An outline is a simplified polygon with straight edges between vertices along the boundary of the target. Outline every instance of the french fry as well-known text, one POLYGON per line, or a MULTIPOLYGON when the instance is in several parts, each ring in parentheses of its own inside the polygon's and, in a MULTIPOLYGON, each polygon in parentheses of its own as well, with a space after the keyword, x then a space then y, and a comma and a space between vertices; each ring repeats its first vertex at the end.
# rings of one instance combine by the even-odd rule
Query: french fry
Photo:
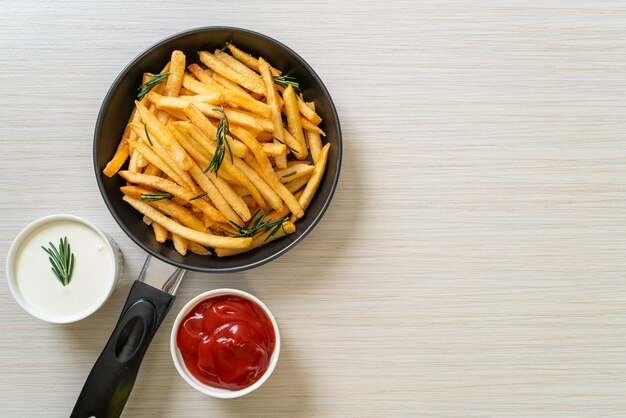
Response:
POLYGON ((260 142, 269 142, 273 141, 274 135, 270 132, 264 131, 256 135, 256 139, 260 142))
POLYGON ((186 58, 183 52, 178 50, 174 50, 171 55, 170 66, 169 70, 170 74, 167 78, 167 81, 164 90, 164 96, 178 96, 182 84, 182 80, 185 70, 186 58))
POLYGON ((183 170, 187 170, 191 165, 191 160, 184 152, 178 143, 173 140, 167 132, 164 125, 142 104, 138 102, 135 102, 142 119, 145 123, 151 137, 156 140, 171 154, 173 159, 178 163, 183 170))
POLYGON ((151 225, 153 221, 148 217, 147 216, 143 216, 143 221, 146 225, 150 226, 151 225))
POLYGON ((129 143, 133 148, 135 150, 146 158, 149 162, 157 167, 176 182, 180 185, 184 187, 190 187, 185 184, 183 179, 168 165, 147 145, 142 142, 136 141, 129 141, 129 143))
POLYGON ((322 121, 321 117, 315 112, 313 102, 311 102, 311 106, 305 102, 302 98, 297 97, 297 106, 301 115, 315 125, 319 125, 322 121))
MULTIPOLYGON (((187 201, 178 197, 175 196, 170 199, 170 200, 180 206, 185 206, 189 203, 187 201)), ((196 213, 203 213, 196 208, 196 207, 191 207, 192 210, 196 213)))
POLYGON ((168 108, 162 109, 162 111, 167 114, 169 120, 184 121, 188 120, 187 119, 186 115, 181 111, 174 109, 166 109, 168 108))
POLYGON ((161 109, 156 108, 156 104, 154 112, 157 117, 157 118, 163 125, 167 125, 167 123, 171 120, 172 116, 166 111, 161 109))
POLYGON ((187 188, 197 194, 199 190, 195 183, 191 178, 188 173, 179 166, 165 149, 156 141, 152 141, 152 149, 146 145, 151 142, 146 135, 146 128, 137 123, 134 123, 130 125, 136 134, 143 142, 137 142, 137 151, 144 155, 148 161, 156 166, 170 177, 181 186, 187 188))
POLYGON ((291 135, 287 129, 283 128, 283 133, 284 143, 297 159, 301 160, 305 160, 308 155, 305 147, 304 147, 291 135))
MULTIPOLYGON (((160 94, 162 94, 165 88, 166 83, 161 82, 152 88, 151 91, 154 91, 160 94)), ((145 73, 143 74, 142 85, 148 81, 153 79, 155 74, 145 73)), ((168 62, 160 73, 161 74, 169 72, 170 67, 171 63, 168 60, 168 62)), ((140 100, 147 108, 150 103, 145 96, 140 100)), ((150 104, 150 110, 152 111, 154 110, 150 104)))
POLYGON ((326 135, 324 131, 320 128, 312 123, 304 117, 300 117, 300 122, 303 129, 307 131, 315 132, 325 137, 326 135))
POLYGON ((241 197, 249 196, 250 194, 248 190, 245 187, 241 186, 232 186, 232 189, 241 197))
POLYGON ((281 198, 294 214, 298 218, 302 217, 304 213, 300 205, 294 197, 278 179, 267 156, 263 151, 260 145, 254 137, 246 130, 242 128, 234 126, 230 131, 241 140, 251 151, 256 159, 262 171, 262 174, 265 180, 268 184, 281 198))
POLYGON ((136 173, 140 172, 140 168, 138 165, 138 159, 140 155, 136 150, 132 150, 131 155, 130 162, 129 160, 128 170, 132 172, 136 173))
POLYGON ((252 238, 239 238, 219 236, 201 232, 188 228, 169 218, 151 206, 141 201, 124 195, 123 199, 141 213, 146 216, 150 217, 155 223, 159 224, 169 231, 187 239, 209 247, 223 248, 228 249, 244 249, 249 247, 252 242, 252 238))
POLYGON ((129 156, 129 147, 126 139, 122 139, 119 144, 113 157, 107 164, 103 171, 106 176, 111 177, 115 175, 121 168, 128 158, 129 156))
MULTIPOLYGON (((176 219, 189 228, 202 232, 206 232, 206 228, 201 220, 196 217, 193 212, 189 210, 169 199, 164 199, 162 200, 146 202, 149 204, 164 213, 176 219)), ((130 197, 141 200, 141 195, 144 194, 155 193, 143 188, 135 186, 124 186, 119 189, 125 194, 130 197)))
MULTIPOLYGON (((206 94, 206 92, 220 92, 224 95, 227 90, 211 77, 214 74, 212 70, 203 68, 197 64, 190 64, 187 68, 193 77, 187 74, 183 77, 183 88, 188 89, 196 94, 206 94)), ((245 96, 249 96, 247 92, 245 96)))
MULTIPOLYGON (((161 190, 171 194, 188 202, 199 209, 213 220, 219 222, 225 222, 226 218, 203 198, 199 198, 193 199, 198 195, 195 195, 190 191, 168 180, 154 176, 147 176, 143 174, 132 173, 128 171, 120 171, 119 174, 129 182, 151 187, 157 190, 161 190)), ((156 221, 155 218, 148 215, 149 216, 156 221)))
POLYGON ((200 81, 209 85, 216 86, 217 82, 211 77, 214 73, 212 70, 203 68, 199 65, 194 63, 195 64, 190 64, 187 68, 190 73, 200 81))
MULTIPOLYGON (((264 152, 269 156, 267 157, 275 157, 283 155, 286 155, 288 151, 287 147, 283 144, 278 143, 274 142, 276 143, 262 143, 261 146, 262 147, 264 152)), ((285 165, 286 167, 286 162, 285 165)))
POLYGON ((178 253, 184 256, 187 254, 188 244, 187 240, 179 235, 174 233, 172 233, 172 240, 174 247, 178 253))
POLYGON ((220 85, 224 88, 242 94, 247 94, 251 99, 256 100, 252 96, 248 95, 248 94, 245 89, 244 89, 237 84, 215 72, 212 74, 212 78, 220 85))
MULTIPOLYGON (((230 123, 228 124, 239 125, 250 131, 255 135, 261 132, 266 128, 268 128, 267 124, 268 120, 256 115, 240 110, 229 108, 223 108, 230 123), (263 123, 262 126, 259 122, 263 123)), ((222 115, 221 113, 213 108, 209 109, 207 105, 195 103, 199 110, 204 114, 219 120, 222 115)))
POLYGON ((234 163, 236 167, 240 169, 252 182, 273 209, 277 210, 281 210, 283 206, 283 201, 279 196, 266 182, 258 173, 245 162, 237 158, 234 163))
MULTIPOLYGON (((242 118, 246 117, 253 120, 259 128, 263 131, 274 132, 274 127, 273 123, 270 119, 251 113, 253 112, 248 112, 244 110, 231 109, 240 114, 238 116, 242 118)), ((256 136, 260 131, 258 133, 254 133, 256 136)), ((230 110, 230 108, 225 108, 230 110)), ((240 125, 244 126, 241 123, 240 125)))
POLYGON ((242 184, 233 176, 227 171, 229 170, 220 170, 219 173, 219 177, 221 178, 233 186, 238 186, 242 184))
POLYGON ((246 252, 271 242, 275 240, 294 233, 296 230, 296 226, 292 222, 286 221, 280 229, 275 234, 270 237, 271 230, 254 237, 249 247, 245 249, 237 249, 237 250, 221 248, 216 248, 215 252, 218 257, 230 256, 246 252))
POLYGON ((179 96, 188 95, 193 95, 197 94, 195 92, 190 90, 183 87, 182 86, 179 92, 179 96))
MULTIPOLYGON (((103 171, 103 173, 109 177, 111 177, 119 171, 128 158, 128 157, 133 155, 133 150, 128 147, 128 138, 134 139, 135 137, 130 127, 130 123, 140 120, 140 116, 136 109, 133 109, 127 125, 123 133, 122 138, 114 155, 103 171)), ((130 166, 133 170, 138 171, 139 164, 138 160, 139 156, 135 154, 135 159, 130 166)))
POLYGON ((111 177, 119 171, 130 155, 130 150, 127 142, 130 136, 131 132, 129 124, 134 121, 139 120, 139 115, 136 109, 133 109, 131 116, 122 136, 122 138, 113 157, 102 172, 109 177, 111 177))
POLYGON ((259 94, 264 94, 264 89, 262 84, 258 80, 250 79, 239 73, 228 66, 207 51, 200 51, 199 54, 200 61, 207 65, 210 69, 249 90, 259 94))
MULTIPOLYGON (((275 135, 274 143, 284 143, 283 127, 281 111, 281 108, 277 98, 276 87, 274 80, 271 74, 271 70, 269 65, 262 57, 257 61, 256 65, 260 72, 262 80, 264 84, 265 93, 270 110, 270 117, 273 127, 274 137, 275 135)), ((284 156, 278 156, 275 158, 276 164, 279 168, 286 168, 286 155, 284 156)))
POLYGON ((150 205, 163 212, 170 215, 189 228, 202 232, 206 232, 206 228, 201 220, 196 217, 193 212, 169 200, 159 201, 149 202, 150 205))
POLYGON ((188 67, 189 71, 200 81, 218 89, 222 90, 225 95, 229 92, 234 92, 237 96, 244 97, 250 100, 256 101, 247 91, 235 83, 224 77, 210 70, 201 68, 198 64, 193 64, 188 67))
MULTIPOLYGON (((320 134, 316 132, 306 130, 305 135, 311 156, 314 163, 318 160, 322 145, 320 134)), ((314 111, 315 109, 315 104, 312 102, 306 104, 314 111)))
POLYGON ((216 176, 214 173, 208 172, 206 174, 209 178, 214 184, 229 204, 242 219, 244 221, 249 220, 251 216, 250 212, 242 198, 238 194, 234 192, 231 185, 225 180, 223 178, 216 176))
POLYGON ((251 209, 258 207, 258 206, 254 200, 251 196, 246 196, 242 198, 247 206, 251 209))
POLYGON ((152 164, 149 164, 144 171, 144 174, 150 175, 157 176, 161 174, 161 170, 159 168, 152 164))
MULTIPOLYGON (((259 66, 258 59, 245 52, 241 50, 231 43, 232 44, 228 44, 228 48, 235 58, 236 58, 252 69, 259 71, 259 66)), ((274 67, 270 67, 271 73, 274 77, 282 74, 283 73, 274 67)))
POLYGON ((313 172, 315 166, 302 163, 285 168, 281 170, 276 171, 276 174, 282 183, 286 183, 296 179, 302 177, 309 175, 313 172))
POLYGON ((214 107, 219 105, 224 102, 224 94, 217 92, 207 95, 199 95, 172 97, 162 96, 155 92, 151 92, 147 95, 156 106, 160 109, 181 111, 184 116, 184 108, 191 103, 204 104, 214 107))
MULTIPOLYGON (((290 213, 289 209, 285 206, 285 208, 281 211, 273 211, 268 214, 265 219, 268 221, 273 220, 284 218, 290 213)), ((297 200, 301 196, 302 192, 303 191, 299 191, 294 194, 294 196, 297 200)), ((292 222, 291 219, 290 222, 292 222)))
POLYGON ((209 198, 217 209, 230 221, 240 224, 242 220, 235 212, 216 187, 202 171, 198 165, 194 163, 189 171, 193 177, 203 190, 207 192, 209 198))
POLYGON ((202 95, 210 94, 214 92, 218 92, 223 94, 226 101, 232 104, 248 110, 261 116, 269 117, 270 113, 270 109, 268 105, 252 98, 250 95, 232 91, 224 88, 213 80, 211 76, 206 73, 200 66, 189 66, 191 72, 201 81, 194 80, 190 75, 185 75, 183 79, 183 85, 190 90, 197 94, 202 95), (212 83, 206 83, 205 80, 210 80, 212 83))
POLYGON ((218 233, 219 234, 223 234, 224 232, 229 233, 233 235, 236 235, 239 231, 239 230, 229 223, 225 224, 226 223, 214 223, 208 228, 218 233))
MULTIPOLYGON (((293 137, 298 141, 302 147, 306 150, 306 142, 302 127, 300 113, 298 109, 296 96, 294 91, 292 85, 288 85, 285 89, 283 93, 284 107, 288 122, 288 130, 293 137)), ((305 150, 304 154, 308 154, 305 150)))
POLYGON ((146 160, 140 152, 138 156, 137 155, 137 160, 136 162, 137 166, 140 170, 138 171, 144 171, 141 169, 145 169, 148 165, 149 163, 150 162, 146 160))
POLYGON ((297 198, 297 196, 295 196, 295 193, 302 188, 305 187, 308 182, 310 178, 310 176, 305 176, 301 177, 297 178, 299 179, 292 180, 286 183, 285 185, 290 192, 297 198))
POLYGON ((307 185, 303 192, 298 201, 303 209, 306 210, 317 190, 320 183, 326 167, 329 149, 330 149, 330 143, 327 143, 322 149, 319 156, 318 160, 315 164, 315 167, 307 185))
POLYGON ((167 239, 168 236, 167 231, 165 228, 156 222, 152 222, 151 226, 152 226, 156 241, 160 243, 164 243, 167 239))
MULTIPOLYGON (((175 122, 168 125, 168 129, 176 133, 175 138, 196 163, 205 168, 209 166, 210 160, 212 158, 215 151, 215 145, 209 138, 203 138, 202 141, 206 141, 207 145, 204 147, 194 138, 193 138, 189 132, 189 128, 190 126, 188 122, 179 123, 175 122)), ((198 135, 202 135, 200 132, 198 135)))
MULTIPOLYGON (((216 138, 217 132, 217 127, 210 122, 203 114, 196 104, 190 104, 184 110, 190 121, 202 131, 207 138, 216 138)), ((229 145, 227 148, 227 154, 232 150, 233 155, 243 158, 248 154, 248 148, 242 143, 233 139, 229 134, 226 139, 229 145)), ((209 139, 212 141, 212 145, 216 146, 216 143, 214 139, 209 139)), ((221 113, 217 112, 221 116, 221 113)), ((228 113, 226 113, 226 114, 228 118, 228 113)))
POLYGON ((197 243, 192 241, 188 241, 187 243, 189 251, 195 254, 202 255, 211 255, 212 253, 207 249, 201 245, 197 243))
POLYGON ((295 160, 297 161, 288 161, 287 166, 287 167, 291 167, 303 164, 307 165, 311 165, 307 163, 309 162, 308 161, 304 162, 305 161, 301 161, 295 160))
POLYGON ((206 214, 202 214, 202 219, 207 229, 207 230, 214 226, 217 223, 209 218, 208 217, 206 214))
POLYGON ((251 80, 255 80, 254 82, 259 85, 263 85, 261 78, 256 72, 252 70, 243 63, 234 58, 230 55, 218 49, 214 51, 214 56, 221 61, 234 70, 251 80))

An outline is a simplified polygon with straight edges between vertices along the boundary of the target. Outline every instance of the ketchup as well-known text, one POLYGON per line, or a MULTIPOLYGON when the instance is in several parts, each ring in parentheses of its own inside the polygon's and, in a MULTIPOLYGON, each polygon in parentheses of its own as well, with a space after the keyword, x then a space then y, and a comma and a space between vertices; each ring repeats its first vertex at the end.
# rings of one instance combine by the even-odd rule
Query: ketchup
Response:
POLYGON ((250 386, 264 374, 268 367, 275 344, 275 336, 273 324, 262 308, 251 301, 237 296, 227 295, 207 299, 197 304, 179 325, 177 336, 177 345, 180 350, 187 369, 201 382, 211 386, 231 390, 238 390, 250 386))

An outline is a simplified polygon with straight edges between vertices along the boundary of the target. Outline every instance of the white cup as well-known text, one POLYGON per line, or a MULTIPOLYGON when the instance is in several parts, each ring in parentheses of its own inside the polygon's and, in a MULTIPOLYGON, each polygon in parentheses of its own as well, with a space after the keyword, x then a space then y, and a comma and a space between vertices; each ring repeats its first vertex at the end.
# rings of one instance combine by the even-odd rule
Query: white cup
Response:
MULTIPOLYGON (((16 302, 27 312, 38 319, 48 322, 62 324, 76 322, 89 316, 99 309, 108 299, 115 289, 123 272, 123 256, 117 244, 97 227, 88 221, 73 215, 57 214, 43 217, 31 223, 22 230, 13 241, 8 253, 6 267, 6 271, 9 288, 16 302), (111 266, 110 270, 113 277, 108 278, 106 287, 94 304, 87 309, 75 313, 58 315, 49 312, 45 312, 29 303, 20 290, 17 282, 15 273, 17 258, 24 243, 30 238, 30 234, 37 229, 55 221, 66 221, 78 223, 86 226, 97 234, 102 240, 111 266)), ((52 276, 49 280, 57 280, 52 276)))
POLYGON ((252 392, 261 386, 271 375, 278 361, 280 350, 280 333, 275 319, 271 312, 264 303, 254 296, 246 292, 234 289, 223 288, 205 292, 195 297, 186 304, 178 314, 174 322, 171 334, 170 343, 170 347, 173 361, 176 368, 183 379, 191 386, 200 392, 213 397, 227 399, 240 397, 252 392), (229 390, 210 386, 201 382, 190 373, 185 364, 181 353, 177 345, 177 335, 179 327, 182 321, 191 310, 199 303, 207 299, 227 295, 234 295, 250 301, 261 307, 270 320, 273 326, 276 342, 270 360, 268 367, 260 379, 249 386, 239 390, 229 390))

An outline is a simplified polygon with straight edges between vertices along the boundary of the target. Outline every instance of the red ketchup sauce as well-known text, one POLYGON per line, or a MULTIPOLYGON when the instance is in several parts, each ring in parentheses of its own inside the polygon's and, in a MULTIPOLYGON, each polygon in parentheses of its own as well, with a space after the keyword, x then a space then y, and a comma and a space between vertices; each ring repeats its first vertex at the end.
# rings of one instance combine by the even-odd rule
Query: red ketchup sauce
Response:
POLYGON ((177 336, 177 345, 180 350, 186 366, 192 375, 205 384, 229 390, 238 390, 249 386, 256 382, 267 370, 275 344, 275 335, 272 322, 260 306, 249 300, 234 295, 227 295, 207 299, 197 304, 185 317, 179 326, 177 336))

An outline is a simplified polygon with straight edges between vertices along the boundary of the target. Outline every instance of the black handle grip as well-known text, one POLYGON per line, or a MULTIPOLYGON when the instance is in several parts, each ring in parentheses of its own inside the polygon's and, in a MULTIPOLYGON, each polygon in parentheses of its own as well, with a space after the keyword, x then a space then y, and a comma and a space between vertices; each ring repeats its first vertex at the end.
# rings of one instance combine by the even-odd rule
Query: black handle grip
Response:
POLYGON ((148 346, 167 313, 175 297, 140 281, 135 281, 133 285, 121 315, 111 336, 88 376, 71 415, 72 418, 85 418, 89 417, 104 418, 119 417, 132 390, 140 365, 148 346))

